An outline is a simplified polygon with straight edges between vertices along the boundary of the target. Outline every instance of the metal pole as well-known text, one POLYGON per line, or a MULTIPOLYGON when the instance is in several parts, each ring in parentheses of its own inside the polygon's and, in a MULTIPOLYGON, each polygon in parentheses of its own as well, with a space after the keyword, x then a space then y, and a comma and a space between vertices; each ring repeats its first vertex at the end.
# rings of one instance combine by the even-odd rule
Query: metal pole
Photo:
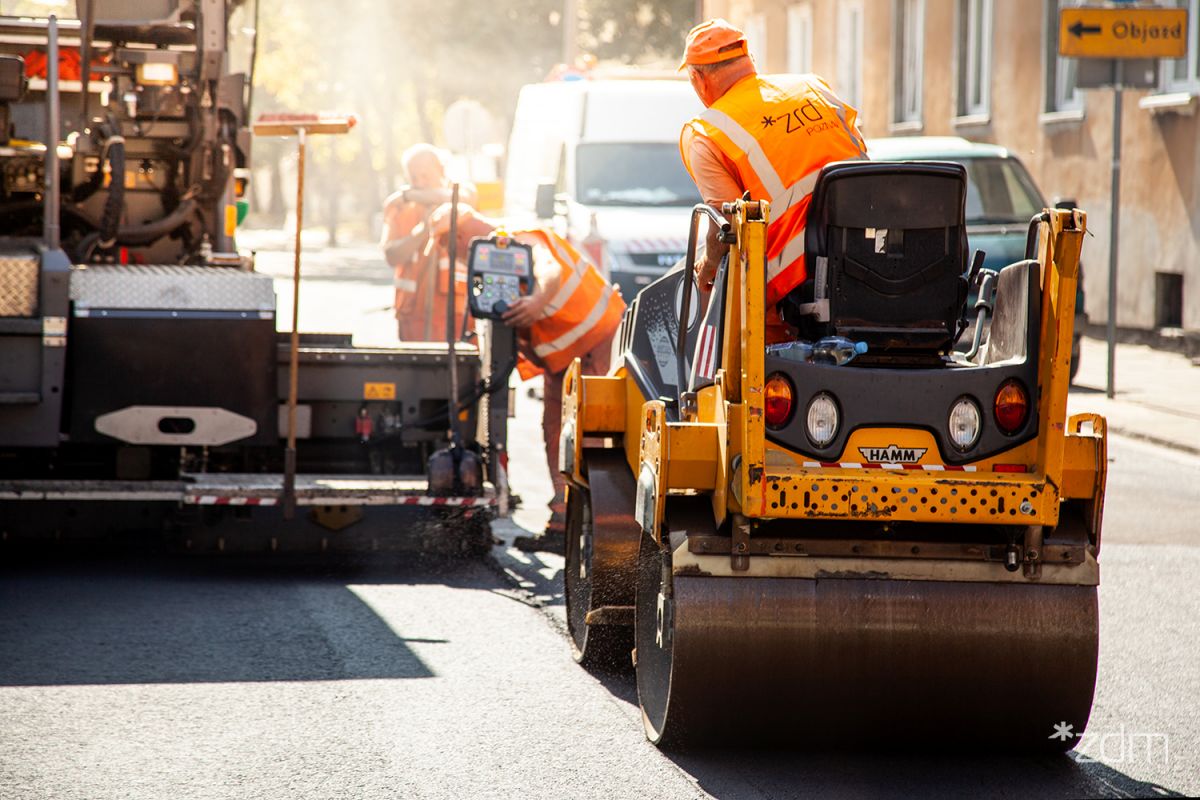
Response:
POLYGON ((44 159, 44 187, 43 236, 47 250, 57 250, 60 246, 60 184, 57 146, 60 133, 59 58, 57 15, 50 15, 48 19, 46 121, 46 147, 44 159))
POLYGON ((306 136, 306 129, 300 126, 297 130, 298 138, 298 166, 295 245, 293 278, 292 327, 290 339, 289 386, 287 417, 287 446, 285 452, 285 461, 283 510, 284 518, 289 520, 294 517, 296 501, 295 493, 296 453, 296 417, 298 390, 298 361, 299 339, 298 320, 301 271, 301 236, 303 224, 303 212, 306 136))
POLYGON ((455 341, 457 332, 456 305, 457 216, 460 186, 455 182, 452 187, 448 249, 449 266, 447 282, 447 305, 446 324, 447 346, 450 388, 449 397, 449 416, 448 420, 452 446, 458 447, 461 440, 458 425, 458 386, 456 345, 455 341))
POLYGON ((1107 325, 1107 375, 1106 394, 1109 399, 1115 396, 1115 345, 1116 333, 1118 257, 1120 210, 1120 170, 1122 126, 1123 60, 1115 59, 1115 80, 1113 98, 1111 196, 1111 209, 1107 325))

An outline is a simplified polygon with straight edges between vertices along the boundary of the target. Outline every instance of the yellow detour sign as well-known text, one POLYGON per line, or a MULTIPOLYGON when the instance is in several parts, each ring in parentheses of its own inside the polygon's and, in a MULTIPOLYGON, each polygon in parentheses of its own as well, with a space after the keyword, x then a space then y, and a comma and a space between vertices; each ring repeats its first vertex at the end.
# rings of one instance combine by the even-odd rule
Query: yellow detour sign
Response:
POLYGON ((1150 8, 1104 8, 1078 7, 1064 9, 1060 12, 1059 55, 1084 58, 1185 58, 1187 53, 1188 27, 1188 13, 1186 9, 1150 8))

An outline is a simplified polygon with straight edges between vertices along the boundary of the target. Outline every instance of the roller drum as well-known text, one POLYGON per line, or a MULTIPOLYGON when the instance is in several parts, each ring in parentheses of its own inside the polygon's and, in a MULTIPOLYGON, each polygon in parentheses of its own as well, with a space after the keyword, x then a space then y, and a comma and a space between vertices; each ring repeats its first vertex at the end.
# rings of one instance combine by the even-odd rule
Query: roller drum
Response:
POLYGON ((638 686, 648 737, 664 745, 709 741, 768 740, 779 744, 917 745, 953 749, 984 744, 1003 750, 1065 750, 1075 740, 1051 737, 1062 722, 1079 734, 1087 724, 1095 682, 1098 633, 1096 587, 855 579, 816 579, 674 576, 670 596, 660 603, 664 559, 652 541, 644 540, 639 566, 637 652, 638 686))

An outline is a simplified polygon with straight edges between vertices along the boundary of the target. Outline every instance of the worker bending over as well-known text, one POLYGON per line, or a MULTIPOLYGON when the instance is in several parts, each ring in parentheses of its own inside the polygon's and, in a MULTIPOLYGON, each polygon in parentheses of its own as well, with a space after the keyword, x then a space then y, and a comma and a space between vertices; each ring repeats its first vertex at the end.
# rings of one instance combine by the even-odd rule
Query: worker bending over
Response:
MULTIPOLYGON (((523 381, 543 373, 543 435, 546 458, 555 493, 550 505, 552 513, 550 523, 541 535, 516 539, 518 549, 564 553, 565 547, 565 481, 560 471, 559 449, 562 415, 563 374, 576 358, 580 358, 584 375, 605 375, 609 370, 612 344, 624 314, 625 304, 619 292, 581 252, 552 231, 538 228, 508 231, 467 207, 461 205, 458 218, 459 253, 465 261, 471 239, 501 234, 533 247, 533 292, 514 301, 503 315, 503 322, 518 330, 518 370, 523 381)), ((440 237, 449 231, 449 205, 435 212, 430 223, 433 234, 440 237)))
MULTIPOLYGON (((394 268, 395 306, 399 338, 405 341, 446 341, 448 259, 445 249, 440 247, 430 233, 429 217, 433 211, 451 200, 451 185, 446 175, 446 155, 430 144, 415 144, 402 154, 402 165, 409 185, 387 198, 384 209, 384 228, 381 244, 388 264, 394 268)), ((456 320, 461 320, 465 306, 466 274, 456 269, 456 320)), ((462 186, 459 199, 466 204, 473 204, 475 199, 473 186, 462 186)))
MULTIPOLYGON (((680 142, 681 156, 704 201, 717 209, 749 191, 751 200, 769 200, 771 207, 767 237, 766 302, 772 309, 805 279, 804 236, 807 213, 817 175, 824 165, 834 161, 866 158, 866 146, 857 128, 857 111, 839 99, 822 79, 814 75, 759 75, 749 54, 744 33, 722 19, 712 19, 693 28, 687 36, 681 70, 686 69, 692 86, 707 110, 684 125, 680 142)), ((696 265, 701 291, 707 293, 729 245, 719 242, 716 229, 710 225, 704 260, 696 265)), ((776 311, 767 315, 767 343, 795 338, 776 311)))

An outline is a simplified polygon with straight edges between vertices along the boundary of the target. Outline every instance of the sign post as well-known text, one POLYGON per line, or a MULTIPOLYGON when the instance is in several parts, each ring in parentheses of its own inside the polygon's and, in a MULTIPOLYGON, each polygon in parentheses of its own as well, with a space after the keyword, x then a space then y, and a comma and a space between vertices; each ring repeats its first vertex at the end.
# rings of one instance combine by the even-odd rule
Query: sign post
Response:
POLYGON ((1111 218, 1110 229, 1108 291, 1108 307, 1106 329, 1107 356, 1106 365, 1106 396, 1111 399, 1115 396, 1115 346, 1116 332, 1118 256, 1120 209, 1120 189, 1123 95, 1123 62, 1117 59, 1115 67, 1115 82, 1113 90, 1112 152, 1111 179, 1111 218))
POLYGON ((1111 207, 1107 326, 1107 371, 1106 394, 1111 399, 1115 394, 1115 355, 1120 198, 1120 187, 1123 92, 1126 83, 1125 66, 1127 61, 1137 59, 1186 58, 1189 26, 1187 9, 1122 6, 1064 8, 1060 11, 1058 52, 1060 56, 1087 59, 1111 59, 1113 101, 1111 184, 1111 207))

